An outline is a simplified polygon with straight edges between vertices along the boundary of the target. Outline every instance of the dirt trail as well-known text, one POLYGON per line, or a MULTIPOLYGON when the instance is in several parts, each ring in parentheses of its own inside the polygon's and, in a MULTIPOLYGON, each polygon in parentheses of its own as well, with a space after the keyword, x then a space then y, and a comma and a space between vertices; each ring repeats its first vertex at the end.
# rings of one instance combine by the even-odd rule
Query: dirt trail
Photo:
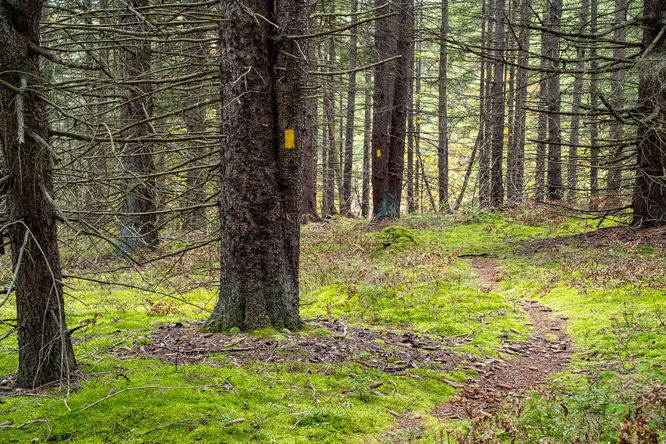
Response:
MULTIPOLYGON (((522 305, 530 319, 528 325, 534 326, 532 334, 519 341, 504 341, 500 349, 503 359, 489 359, 484 366, 476 368, 479 373, 479 379, 474 383, 465 387, 458 395, 448 403, 438 406, 435 410, 435 414, 453 419, 469 418, 481 415, 489 416, 503 404, 507 397, 535 387, 546 380, 549 375, 560 371, 567 365, 573 352, 571 338, 563 332, 565 319, 557 315, 550 309, 539 304, 535 301, 523 301, 522 305)), ((493 259, 479 258, 472 261, 472 266, 478 270, 479 278, 490 291, 497 291, 500 278, 498 265, 493 259)))

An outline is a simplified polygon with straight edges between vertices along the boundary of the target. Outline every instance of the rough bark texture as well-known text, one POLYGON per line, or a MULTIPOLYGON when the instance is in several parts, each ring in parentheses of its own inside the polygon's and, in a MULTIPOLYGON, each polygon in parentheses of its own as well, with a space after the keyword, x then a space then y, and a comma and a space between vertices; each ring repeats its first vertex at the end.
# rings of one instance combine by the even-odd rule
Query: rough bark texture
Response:
POLYGON ((502 207, 504 198, 503 173, 504 122, 505 118, 504 73, 504 65, 503 61, 505 43, 504 42, 504 28, 505 0, 496 0, 494 12, 495 21, 494 40, 494 71, 492 85, 492 117, 491 166, 491 206, 496 207, 502 207))
POLYGON ((643 30, 643 57, 639 88, 638 108, 643 117, 637 131, 638 163, 633 202, 633 225, 644 227, 666 225, 666 68, 663 61, 666 56, 666 36, 664 32, 666 16, 666 4, 659 0, 646 0, 644 4, 643 30), (650 52, 644 53, 651 47, 650 52))
MULTIPOLYGON (((567 173, 567 200, 574 203, 577 200, 578 188, 578 155, 579 143, 580 121, 580 115, 583 87, 583 76, 582 72, 585 66, 585 49, 582 44, 577 47, 577 65, 576 69, 582 73, 575 74, 574 78, 572 112, 570 128, 570 134, 567 173)), ((589 0, 582 0, 580 15, 580 29, 583 33, 587 25, 589 10, 589 0)))
MULTIPOLYGON (((610 137, 612 146, 609 153, 608 160, 607 189, 610 205, 616 205, 620 193, 622 182, 622 160, 623 136, 624 132, 623 123, 617 119, 613 119, 610 128, 610 137)), ((624 109, 624 83, 625 71, 620 69, 613 72, 612 83, 611 105, 616 110, 624 109)), ((616 43, 613 52, 614 59, 621 60, 625 58, 626 54, 626 48, 623 43, 626 42, 626 27, 618 27, 614 32, 613 38, 616 43)), ((614 16, 616 24, 623 23, 626 19, 628 0, 615 0, 615 11, 614 16)))
POLYGON ((546 142, 548 135, 548 117, 547 113, 548 93, 548 75, 545 70, 548 66, 547 58, 548 50, 548 37, 546 33, 542 33, 540 66, 541 70, 539 85, 539 112, 537 128, 536 156, 535 163, 535 202, 543 202, 545 195, 545 179, 546 157, 546 142))
POLYGON ((526 112, 529 75, 527 69, 530 44, 530 28, 532 13, 530 0, 523 0, 521 4, 521 18, 519 36, 519 50, 517 58, 518 67, 516 71, 516 94, 513 125, 513 137, 507 153, 507 174, 506 178, 507 196, 508 203, 520 203, 523 199, 523 191, 525 160, 526 112))
MULTIPOLYGON (((336 166, 337 162, 336 157, 335 126, 335 85, 332 77, 326 78, 323 102, 324 112, 327 138, 325 142, 323 161, 325 163, 323 183, 322 210, 322 217, 325 217, 337 214, 337 210, 335 204, 335 186, 336 166)), ((328 39, 328 66, 336 66, 335 40, 332 34, 328 39)), ((334 17, 335 11, 335 4, 332 2, 329 19, 329 28, 335 27, 334 17)))
MULTIPOLYGON (((481 59, 480 87, 481 91, 480 97, 482 142, 480 143, 479 168, 479 206, 482 210, 490 205, 490 180, 491 176, 490 172, 491 166, 490 157, 490 136, 491 132, 489 115, 491 111, 490 98, 490 86, 491 84, 490 61, 481 59)), ((488 40, 493 31, 493 20, 488 19, 492 16, 493 6, 492 1, 484 0, 482 11, 482 36, 481 40, 482 54, 487 53, 489 46, 488 40)))
POLYGON ((439 202, 439 211, 449 211, 449 172, 448 133, 447 124, 448 120, 447 111, 448 106, 447 101, 447 49, 448 27, 448 0, 442 0, 441 7, 441 12, 442 16, 440 30, 439 76, 438 81, 439 90, 438 95, 439 138, 438 141, 438 180, 439 202))
POLYGON ((375 45, 379 59, 385 59, 397 54, 402 56, 393 63, 383 63, 376 68, 375 79, 373 125, 373 151, 372 174, 373 204, 373 221, 385 218, 400 217, 400 206, 404 160, 406 119, 407 111, 407 53, 410 46, 409 41, 412 37, 414 25, 412 11, 413 2, 401 0, 392 5, 380 0, 376 6, 381 7, 377 12, 382 14, 394 9, 397 13, 396 18, 380 20, 376 24, 375 45))
MULTIPOLYGON (((196 104, 205 100, 205 90, 201 82, 196 82, 186 86, 183 103, 188 110, 182 113, 188 136, 202 138, 188 141, 188 150, 186 154, 190 160, 189 165, 201 167, 200 169, 188 170, 185 183, 186 187, 184 207, 198 206, 206 201, 206 172, 202 167, 206 162, 202 159, 206 152, 204 136, 206 129, 206 107, 200 106, 195 108, 196 104)), ((208 50, 204 32, 199 31, 192 34, 190 39, 183 40, 182 47, 187 74, 203 76, 205 71, 206 55, 208 50)), ((182 227, 184 231, 200 229, 207 225, 206 208, 200 207, 186 210, 183 216, 182 227)), ((187 11, 196 18, 198 14, 204 13, 207 9, 202 6, 194 6, 187 11)), ((185 3, 194 3, 198 0, 186 0, 185 3)), ((194 27, 186 24, 185 26, 194 27)))
MULTIPOLYGON (((343 184, 342 189, 343 199, 341 203, 341 213, 348 217, 352 215, 351 209, 352 195, 352 169, 353 155, 355 102, 356 98, 356 72, 355 72, 357 60, 357 42, 358 38, 356 29, 352 27, 350 39, 350 50, 349 54, 350 64, 349 68, 351 71, 349 75, 348 85, 347 104, 345 139, 344 155, 343 176, 342 174, 343 184)), ((351 17, 351 24, 356 24, 358 4, 358 0, 352 0, 350 13, 351 17)))
MULTIPOLYGON (((305 106, 305 137, 303 143, 303 163, 302 186, 301 205, 300 209, 301 217, 301 222, 308 222, 320 220, 317 209, 316 189, 317 173, 316 175, 317 157, 318 135, 318 98, 312 96, 317 85, 310 81, 307 96, 305 106)), ((314 59, 315 55, 315 42, 304 42, 303 44, 307 46, 306 53, 310 61, 314 59)), ((307 4, 308 12, 310 16, 316 12, 316 0, 309 0, 307 4)))
MULTIPOLYGON (((135 139, 125 144, 123 151, 122 164, 125 175, 132 178, 125 180, 123 187, 124 195, 121 212, 121 226, 119 236, 119 246, 128 254, 132 254, 138 248, 154 248, 158 242, 158 234, 156 230, 156 215, 151 213, 155 208, 156 197, 154 179, 147 175, 155 171, 151 142, 143 142, 141 138, 154 134, 150 125, 146 120, 152 116, 152 86, 146 75, 150 72, 151 58, 151 50, 150 41, 133 38, 123 44, 121 55, 121 76, 123 80, 146 80, 141 83, 127 84, 124 89, 125 101, 122 120, 124 129, 122 133, 124 139, 135 139)), ((138 32, 146 32, 150 27, 135 11, 148 6, 148 0, 130 0, 121 7, 120 18, 121 24, 138 32)))
POLYGON ((11 246, 17 314, 19 362, 17 384, 23 388, 37 387, 66 377, 76 364, 65 321, 61 268, 57 240, 56 213, 53 198, 53 152, 48 146, 49 128, 41 81, 38 55, 29 49, 29 43, 39 44, 39 23, 43 4, 43 0, 12 1, 0 1, 0 80, 7 85, 0 86, 0 137, 6 170, 10 177, 7 190, 8 232, 11 246))
POLYGON ((407 85, 408 91, 408 96, 407 100, 408 104, 407 129, 407 156, 406 179, 407 188, 406 193, 408 213, 414 213, 416 210, 415 188, 414 184, 415 178, 414 146, 415 132, 415 118, 414 91, 415 69, 415 43, 413 38, 410 42, 410 47, 408 51, 407 69, 408 81, 407 85))
MULTIPOLYGON (((423 207, 422 203, 423 189, 420 178, 421 177, 419 165, 421 157, 420 145, 421 141, 421 86, 422 64, 422 58, 420 57, 415 60, 414 75, 414 121, 414 130, 413 134, 414 152, 414 181, 415 211, 420 211, 423 207)), ((421 12, 422 0, 417 0, 414 14, 417 25, 417 29, 422 29, 423 15, 421 12)), ((415 49, 417 53, 421 53, 422 44, 420 40, 414 42, 415 49)))
MULTIPOLYGON (((365 93, 364 114, 364 140, 362 184, 362 190, 361 213, 363 218, 367 218, 370 212, 370 188, 372 136, 372 90, 368 85, 365 93)), ((365 77, 366 85, 371 84, 371 73, 366 73, 365 77)))
POLYGON ((291 39, 279 39, 280 35, 298 35, 307 33, 307 9, 295 0, 250 0, 241 5, 237 2, 222 2, 220 11, 225 19, 220 26, 220 66, 222 103, 229 104, 223 114, 221 131, 225 136, 221 148, 222 159, 220 205, 225 210, 221 212, 221 280, 219 301, 206 325, 210 331, 219 331, 235 327, 245 331, 265 326, 290 329, 300 327, 298 281, 299 251, 299 214, 303 141, 305 130, 303 109, 306 61, 292 55, 299 54, 297 43, 291 39), (259 15, 266 19, 257 19, 248 12, 259 15), (277 30, 271 23, 279 25, 277 30))
MULTIPOLYGON (((561 104, 560 77, 557 71, 559 63, 559 37, 554 34, 547 34, 547 46, 548 66, 553 71, 548 74, 547 108, 548 112, 548 153, 547 176, 547 198, 556 202, 563 198, 562 166, 561 151, 562 144, 560 108, 561 104)), ((562 14, 562 0, 550 0, 550 9, 547 23, 549 28, 555 31, 559 30, 562 14)))
MULTIPOLYGON (((599 168, 599 154, 598 135, 599 129, 596 119, 592 119, 592 121, 588 124, 590 136, 590 183, 591 207, 596 209, 599 190, 598 174, 599 168)), ((596 42, 592 41, 590 47, 590 69, 592 73, 590 77, 590 104, 591 112, 596 112, 599 105, 598 74, 598 63, 596 42)), ((590 34, 596 34, 598 29, 597 25, 598 15, 598 0, 590 0, 590 34)))

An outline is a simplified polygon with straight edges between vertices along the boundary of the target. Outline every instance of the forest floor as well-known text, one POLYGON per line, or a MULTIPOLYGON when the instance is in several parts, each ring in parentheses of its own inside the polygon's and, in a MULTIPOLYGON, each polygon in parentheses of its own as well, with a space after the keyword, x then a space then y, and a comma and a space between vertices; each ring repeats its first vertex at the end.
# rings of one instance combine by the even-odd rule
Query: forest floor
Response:
MULTIPOLYGON (((68 381, 36 391, 19 390, 13 386, 17 359, 15 335, 0 342, 0 420, 0 442, 193 442, 528 443, 666 443, 666 229, 636 230, 619 225, 596 229, 599 220, 574 219, 536 209, 520 209, 509 212, 445 216, 423 215, 375 224, 342 218, 303 227, 301 266, 301 309, 305 327, 299 331, 263 329, 251 333, 211 334, 199 330, 216 301, 217 262, 214 244, 191 255, 175 255, 138 270, 124 268, 119 259, 103 252, 62 252, 68 287, 66 306, 70 328, 79 327, 73 337, 80 368, 68 381)), ((165 242, 162 253, 188 247, 186 243, 165 242)), ((12 318, 12 300, 0 309, 0 318, 12 318)))

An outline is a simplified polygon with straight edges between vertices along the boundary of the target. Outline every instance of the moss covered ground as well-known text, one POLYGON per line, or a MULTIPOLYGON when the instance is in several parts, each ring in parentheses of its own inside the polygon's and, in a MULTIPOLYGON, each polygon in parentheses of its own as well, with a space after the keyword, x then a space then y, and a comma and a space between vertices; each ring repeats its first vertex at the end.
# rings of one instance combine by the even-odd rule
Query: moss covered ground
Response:
MULTIPOLYGON (((650 429, 666 428, 665 411, 650 407, 636 410, 657 385, 666 384, 666 253, 655 248, 619 244, 599 248, 577 243, 527 256, 518 253, 521 246, 539 239, 571 235, 595 229, 599 221, 555 216, 526 209, 503 214, 489 213, 461 216, 422 215, 376 226, 359 220, 339 219, 303 227, 301 270, 301 314, 306 318, 340 319, 347 326, 452 339, 450 351, 460 365, 444 369, 427 361, 393 374, 371 366, 373 355, 358 354, 341 363, 282 362, 273 365, 236 356, 210 354, 204 362, 175 364, 137 351, 152 341, 151 333, 161 325, 185 324, 205 318, 216 302, 215 282, 217 274, 214 251, 179 262, 171 258, 136 270, 116 266, 117 258, 103 258, 107 272, 92 275, 80 261, 65 264, 71 274, 89 279, 66 279, 68 327, 82 327, 73 334, 80 369, 69 381, 34 393, 9 390, 17 364, 16 335, 0 341, 0 376, 6 389, 0 392, 0 442, 50 441, 55 442, 452 442, 617 442, 622 429, 640 416, 650 429), (531 328, 519 301, 534 298, 568 319, 566 327, 577 348, 568 370, 551 376, 548 385, 511 401, 491 419, 456 421, 437 416, 433 410, 476 376, 466 363, 499 355, 496 349, 503 339, 530 334, 531 328), (465 257, 487 254, 497 260, 503 272, 498 291, 489 291, 465 257), (126 355, 116 352, 124 347, 134 352, 126 355)), ((296 336, 330 335, 331 331, 310 326, 302 332, 256 331, 255 336, 279 341, 292 340, 296 336)), ((0 310, 1 318, 15 317, 11 298, 0 310)))

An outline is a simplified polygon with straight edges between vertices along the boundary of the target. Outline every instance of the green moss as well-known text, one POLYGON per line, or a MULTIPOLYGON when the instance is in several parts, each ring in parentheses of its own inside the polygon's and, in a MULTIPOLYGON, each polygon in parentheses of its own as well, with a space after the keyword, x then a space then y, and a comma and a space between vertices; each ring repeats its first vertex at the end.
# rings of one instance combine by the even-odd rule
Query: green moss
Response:
MULTIPOLYGON (((666 345, 662 329, 666 310, 660 269, 666 267, 664 254, 648 247, 593 250, 577 244, 531 258, 512 257, 512 252, 525 241, 577 233, 594 228, 594 223, 568 218, 545 219, 517 209, 511 217, 498 213, 478 213, 463 217, 431 215, 407 216, 398 225, 378 231, 363 221, 340 218, 325 226, 313 224, 303 228, 301 263, 301 315, 340 318, 347 324, 385 331, 406 331, 458 337, 455 353, 478 356, 492 355, 503 337, 518 341, 531 332, 518 302, 522 298, 538 299, 569 319, 567 328, 578 347, 570 369, 553 376, 547 396, 535 395, 523 403, 520 411, 508 405, 495 424, 512 424, 524 434, 524 442, 537 442, 542 438, 566 443, 587 433, 600 441, 617 441, 618 425, 635 407, 639 394, 657 383, 666 383, 666 345), (468 261, 457 255, 486 253, 498 257, 505 276, 497 292, 487 290, 468 261), (633 270, 650 270, 647 277, 633 270)), ((66 305, 69 327, 87 325, 74 334, 75 349, 85 375, 63 403, 67 390, 56 390, 43 397, 4 397, 0 417, 15 424, 0 431, 2 442, 25 442, 33 439, 84 442, 370 442, 374 441, 405 442, 420 437, 421 442, 441 442, 447 430, 468 430, 471 423, 447 421, 430 415, 434 406, 449 399, 455 390, 441 379, 469 382, 478 372, 461 368, 445 372, 431 362, 394 376, 358 363, 372 361, 374 355, 357 352, 345 364, 311 364, 297 361, 274 363, 239 361, 236 356, 209 355, 202 365, 176 365, 142 357, 119 357, 110 353, 111 348, 149 344, 151 331, 157 326, 206 319, 218 299, 214 288, 180 292, 164 283, 151 288, 179 296, 171 298, 124 286, 145 282, 185 281, 188 277, 168 274, 169 267, 155 267, 154 271, 107 273, 98 278, 118 283, 103 288, 93 282, 70 280, 66 305), (418 430, 397 428, 389 411, 422 415, 418 430), (117 394, 85 410, 80 409, 106 397, 112 387, 117 394)), ((290 341, 332 335, 326 328, 305 328, 295 333, 268 328, 252 332, 255 337, 290 341)), ((0 374, 10 374, 17 368, 16 336, 5 339, 0 357, 0 374)), ((197 262, 193 282, 211 280, 211 260, 197 262)), ((2 318, 11 318, 16 306, 11 298, 0 310, 2 318)), ((500 440, 509 440, 506 433, 496 428, 492 433, 500 440)), ((388 347, 387 342, 377 338, 375 346, 388 347)))

